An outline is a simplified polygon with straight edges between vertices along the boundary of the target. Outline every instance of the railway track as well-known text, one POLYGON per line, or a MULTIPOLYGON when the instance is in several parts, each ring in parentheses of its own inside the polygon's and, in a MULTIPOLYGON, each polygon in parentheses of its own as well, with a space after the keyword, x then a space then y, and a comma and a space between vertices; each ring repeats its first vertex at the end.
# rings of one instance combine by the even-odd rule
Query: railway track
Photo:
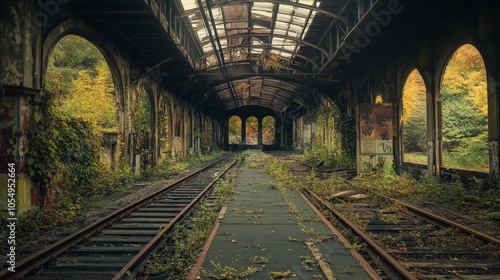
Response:
POLYGON ((150 195, 124 207, 96 222, 70 235, 17 263, 15 274, 7 270, 0 271, 0 279, 15 279, 19 278, 32 279, 125 279, 134 275, 165 240, 175 224, 183 221, 202 199, 208 195, 216 181, 220 178, 237 162, 233 160, 228 164, 230 158, 226 156, 218 159, 150 195))
POLYGON ((341 167, 330 169, 325 169, 321 167, 317 167, 323 163, 318 164, 310 163, 312 162, 302 161, 301 163, 311 169, 317 172, 320 172, 320 174, 328 174, 335 173, 340 176, 346 179, 347 180, 354 178, 357 174, 357 170, 355 168, 341 167))
POLYGON ((387 279, 472 279, 476 280, 500 279, 500 240, 465 226, 436 215, 414 206, 390 198, 369 196, 333 206, 310 190, 304 188, 303 192, 305 197, 326 216, 329 221, 337 228, 341 227, 351 243, 376 269, 383 271, 387 279))
MULTIPOLYGON (((372 193, 360 193, 349 191, 338 197, 329 197, 330 201, 326 201, 305 187, 302 195, 334 232, 336 230, 342 239, 357 251, 380 277, 369 274, 375 279, 445 279, 496 280, 500 279, 500 240, 496 238, 451 220, 447 219, 415 206, 387 197, 372 193)), ((326 178, 327 172, 313 164, 305 162, 299 162, 301 166, 306 166, 308 170, 304 170, 296 165, 292 168, 296 175, 306 176, 311 169, 315 169, 317 179, 326 178)), ((337 172, 349 186, 352 173, 342 171, 337 172)))

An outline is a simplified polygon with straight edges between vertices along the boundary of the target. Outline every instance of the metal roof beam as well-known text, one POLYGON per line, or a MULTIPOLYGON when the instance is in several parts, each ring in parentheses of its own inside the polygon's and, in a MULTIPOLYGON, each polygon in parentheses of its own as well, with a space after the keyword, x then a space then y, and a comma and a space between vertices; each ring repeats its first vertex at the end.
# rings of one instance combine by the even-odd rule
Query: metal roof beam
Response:
MULTIPOLYGON (((321 8, 315 7, 310 6, 305 4, 282 0, 240 0, 234 1, 218 1, 215 5, 210 5, 212 8, 225 6, 228 5, 233 5, 249 3, 256 3, 260 2, 278 4, 288 5, 293 6, 298 8, 309 9, 321 14, 323 14, 329 17, 341 20, 345 20, 345 18, 337 14, 321 8)), ((185 17, 197 12, 199 9, 194 8, 189 10, 188 10, 183 13, 178 17, 185 17)))
MULTIPOLYGON (((266 46, 267 49, 278 50, 282 52, 293 54, 298 57, 301 58, 310 63, 315 67, 317 67, 317 63, 313 60, 303 55, 297 54, 292 51, 284 49, 278 47, 270 46, 266 46)), ((221 48, 222 53, 224 51, 229 51, 235 48, 244 48, 248 46, 249 45, 239 45, 237 46, 229 46, 222 49, 221 48)), ((200 57, 202 58, 205 58, 211 55, 212 55, 213 51, 209 51, 211 52, 206 52, 204 56, 200 57)), ((281 59, 285 60, 284 58, 281 59)))
MULTIPOLYGON (((223 39, 227 39, 241 37, 265 37, 265 36, 281 38, 288 40, 291 40, 303 45, 311 47, 327 55, 329 54, 327 51, 317 45, 298 38, 286 35, 275 34, 267 33, 257 33, 254 32, 250 33, 244 33, 231 35, 221 36, 218 38, 223 39)), ((202 46, 211 42, 205 41, 200 43, 202 46)))
MULTIPOLYGON (((303 27, 299 37, 301 41, 302 39, 300 38, 303 38, 306 31, 306 27, 307 27, 313 12, 313 10, 310 10, 307 17, 303 27)), ((296 45, 294 49, 294 53, 297 53, 299 48, 299 44, 297 42, 296 45)), ((290 57, 289 65, 292 63, 294 55, 291 56, 293 57, 290 57)), ((317 0, 314 0, 313 4, 312 6, 316 7, 316 4, 317 0)), ((326 51, 323 52, 327 54, 326 51)), ((319 49, 319 46, 318 47, 319 49)))
MULTIPOLYGON (((213 26, 215 35, 215 41, 214 36, 210 27, 210 24, 205 13, 205 10, 203 10, 203 5, 202 0, 197 0, 200 12, 207 30, 208 30, 209 35, 214 51, 219 46, 220 54, 215 53, 217 59, 219 63, 222 74, 227 78, 228 74, 225 65, 224 56, 216 28, 215 23, 211 9, 208 4, 208 0, 206 0, 207 5, 207 9, 210 17, 210 21, 213 26)), ((238 105, 238 101, 234 92, 229 82, 227 82, 231 93, 233 97, 233 101, 235 102, 235 105, 238 105)))

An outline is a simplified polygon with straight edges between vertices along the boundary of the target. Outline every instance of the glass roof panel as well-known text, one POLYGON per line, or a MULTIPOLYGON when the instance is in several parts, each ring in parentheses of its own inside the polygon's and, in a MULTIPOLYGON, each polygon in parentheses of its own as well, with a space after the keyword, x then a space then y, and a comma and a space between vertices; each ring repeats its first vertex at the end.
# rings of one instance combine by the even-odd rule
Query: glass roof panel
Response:
MULTIPOLYGON (((274 1, 262 2, 227 0, 223 4, 218 1, 178 0, 181 4, 186 16, 182 19, 192 25, 193 34, 197 37, 203 53, 196 65, 202 68, 220 67, 232 63, 250 60, 249 65, 254 66, 269 58, 276 59, 287 69, 304 66, 304 55, 308 52, 302 52, 298 60, 296 55, 301 50, 301 46, 307 45, 302 42, 306 37, 317 14, 312 8, 320 7, 320 1, 314 0, 299 0, 278 2, 274 1), (202 3, 203 7, 198 7, 198 2, 202 3), (311 6, 311 10, 302 6, 311 6), (209 12, 206 5, 210 8, 209 12)), ((278 79, 261 78, 253 80, 235 81, 227 81, 216 86, 212 89, 226 106, 238 106, 244 103, 265 104, 282 108, 287 104, 291 94, 300 90, 300 86, 293 83, 282 81, 278 79), (262 97, 266 100, 257 100, 262 97)), ((279 68, 271 71, 284 71, 279 68)), ((309 42, 313 44, 318 42, 309 42)))

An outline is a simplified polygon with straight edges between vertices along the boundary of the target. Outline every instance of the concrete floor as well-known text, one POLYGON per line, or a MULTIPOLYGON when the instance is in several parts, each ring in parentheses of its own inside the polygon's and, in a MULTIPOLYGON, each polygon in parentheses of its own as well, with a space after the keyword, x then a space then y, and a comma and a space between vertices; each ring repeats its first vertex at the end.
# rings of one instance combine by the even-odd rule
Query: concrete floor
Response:
POLYGON ((200 275, 201 279, 210 279, 209 274, 221 275, 222 271, 232 271, 233 275, 240 274, 239 279, 270 279, 273 275, 288 272, 289 279, 371 279, 357 261, 321 221, 301 197, 297 191, 290 190, 285 193, 271 187, 274 179, 260 169, 242 166, 237 175, 234 199, 228 202, 226 211, 216 235, 207 253, 200 275), (312 252, 317 250, 315 255, 320 256, 328 268, 322 267, 326 271, 330 270, 333 277, 326 278, 312 252), (251 271, 254 267, 259 271, 243 277, 245 272, 251 271), (312 242, 307 246, 306 241, 312 242))

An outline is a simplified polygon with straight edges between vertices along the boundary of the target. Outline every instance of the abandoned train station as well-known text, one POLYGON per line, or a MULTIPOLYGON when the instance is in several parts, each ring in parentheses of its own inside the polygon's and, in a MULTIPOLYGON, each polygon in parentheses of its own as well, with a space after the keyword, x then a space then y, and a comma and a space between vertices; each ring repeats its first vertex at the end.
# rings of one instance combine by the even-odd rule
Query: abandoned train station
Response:
MULTIPOLYGON (((344 158, 353 162, 358 174, 389 168, 401 173, 446 175, 454 173, 493 183, 499 181, 500 93, 500 3, 492 0, 265 0, 42 0, 8 0, 0 2, 0 121, 1 195, 7 195, 8 164, 16 165, 18 210, 24 211, 39 203, 49 208, 56 193, 48 187, 92 180, 92 170, 85 164, 98 162, 111 170, 119 169, 139 176, 144 171, 172 158, 192 158, 217 150, 240 151, 249 149, 291 151, 297 153, 324 152, 332 155, 332 160, 344 158)), ((2 197, 2 211, 7 208, 2 197)))

